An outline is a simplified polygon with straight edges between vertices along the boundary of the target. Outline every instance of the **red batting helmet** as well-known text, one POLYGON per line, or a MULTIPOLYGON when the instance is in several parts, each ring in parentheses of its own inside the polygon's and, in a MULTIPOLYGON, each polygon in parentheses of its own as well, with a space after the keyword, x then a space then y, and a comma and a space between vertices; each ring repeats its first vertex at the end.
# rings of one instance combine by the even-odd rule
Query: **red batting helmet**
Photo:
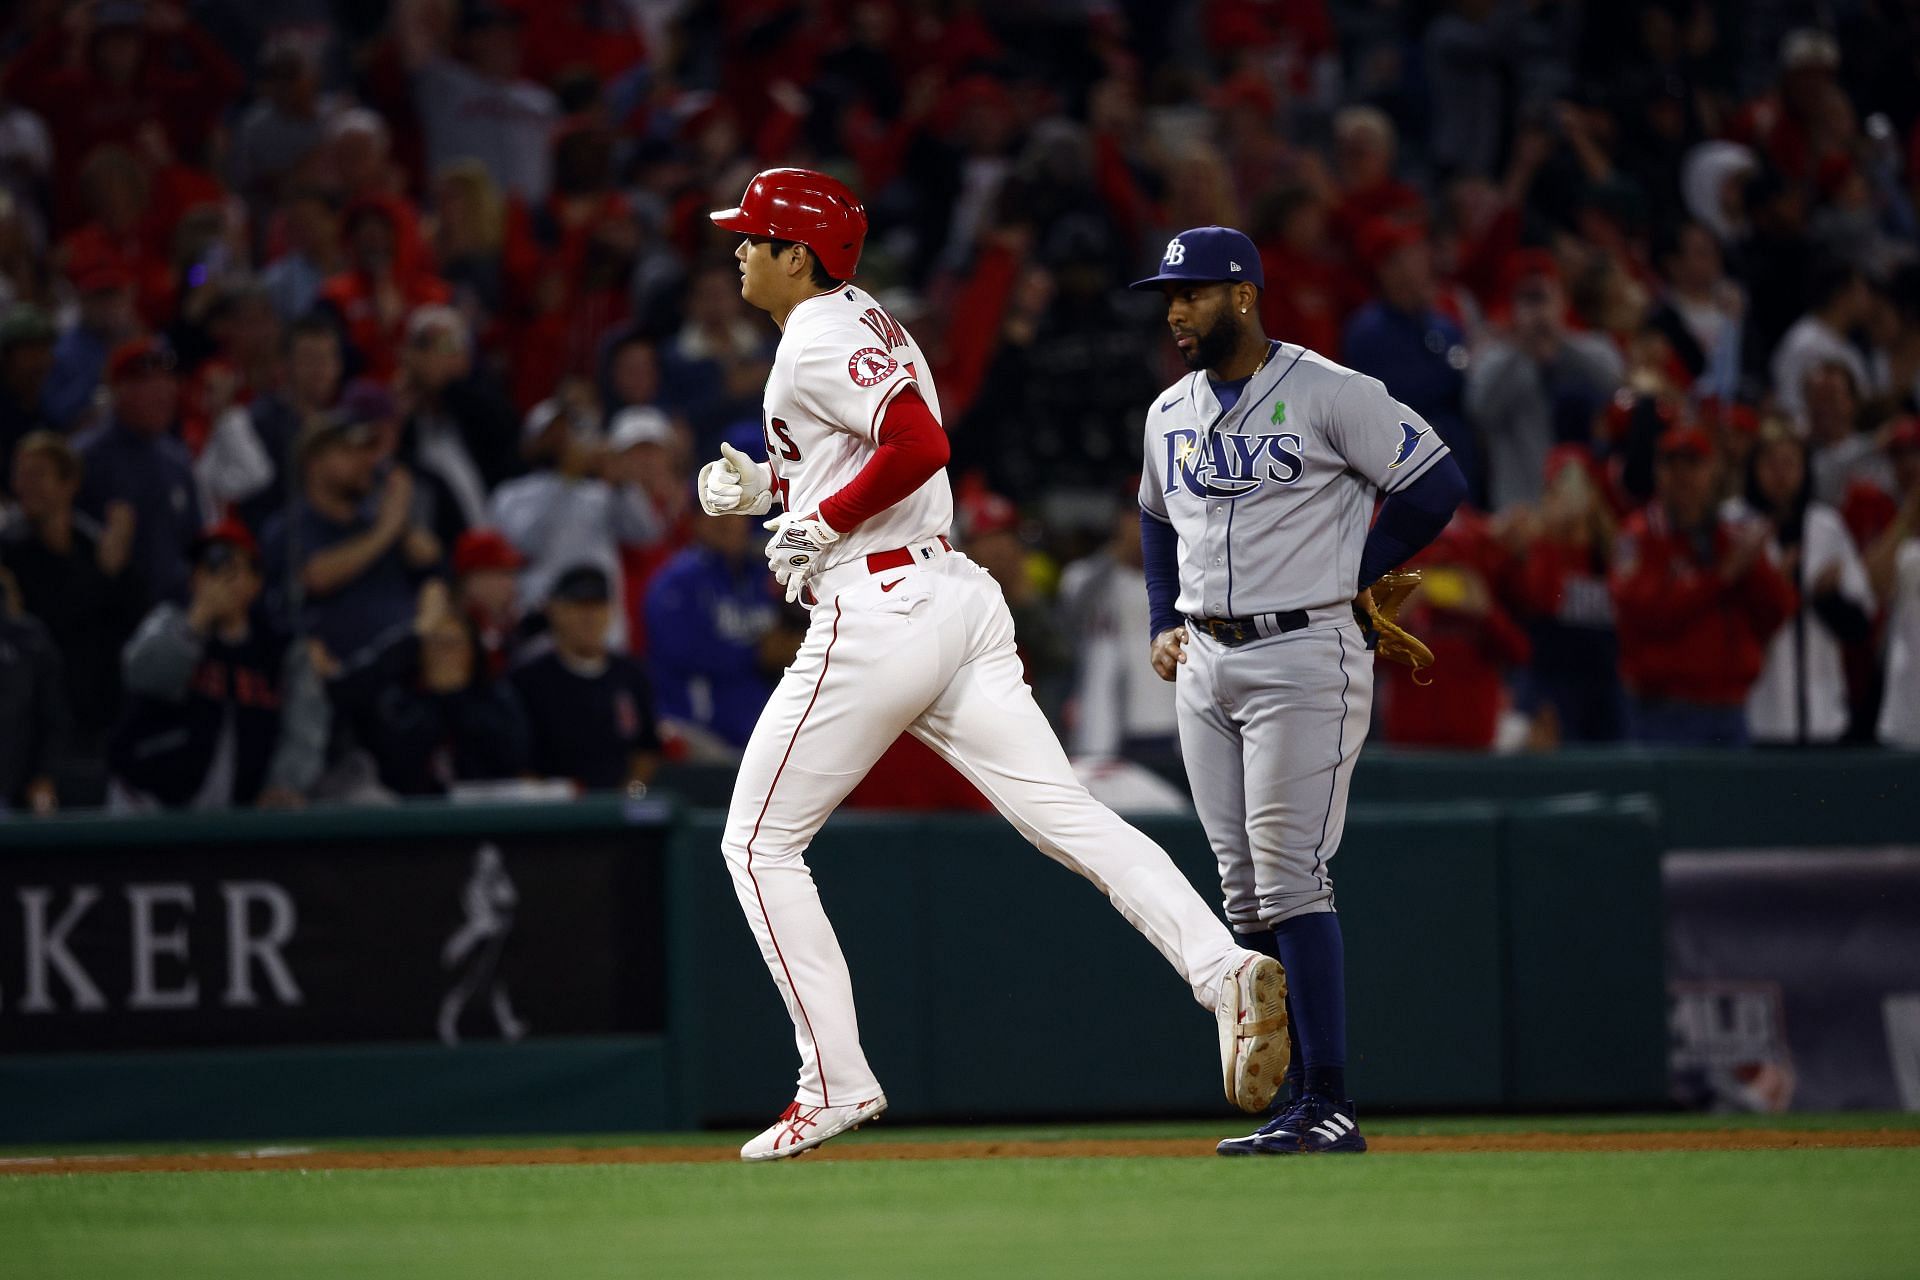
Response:
POLYGON ((738 207, 709 214, 716 225, 752 237, 763 237, 800 242, 812 250, 827 273, 837 280, 850 279, 855 273, 868 225, 864 208, 853 192, 840 181, 822 173, 794 168, 763 170, 751 180, 738 207))

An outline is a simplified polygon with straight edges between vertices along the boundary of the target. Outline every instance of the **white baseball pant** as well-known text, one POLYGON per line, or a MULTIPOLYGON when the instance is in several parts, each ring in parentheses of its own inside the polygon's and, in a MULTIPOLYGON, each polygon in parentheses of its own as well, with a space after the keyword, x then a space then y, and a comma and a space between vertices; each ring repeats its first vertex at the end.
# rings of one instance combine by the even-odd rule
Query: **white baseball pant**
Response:
POLYGON ((982 568, 936 541, 912 547, 913 564, 873 575, 862 560, 828 570, 812 584, 817 602, 803 646, 765 707, 743 756, 723 837, 723 850, 746 916, 793 1021, 801 1062, 796 1099, 807 1106, 847 1105, 882 1092, 861 1046, 849 971, 803 854, 829 815, 903 730, 911 732, 956 767, 1042 852, 1092 881, 1179 972, 1200 1004, 1212 1011, 1227 977, 1243 955, 1230 934, 1161 848, 1092 798, 1079 781, 1023 679, 1011 617, 999 587, 982 568))

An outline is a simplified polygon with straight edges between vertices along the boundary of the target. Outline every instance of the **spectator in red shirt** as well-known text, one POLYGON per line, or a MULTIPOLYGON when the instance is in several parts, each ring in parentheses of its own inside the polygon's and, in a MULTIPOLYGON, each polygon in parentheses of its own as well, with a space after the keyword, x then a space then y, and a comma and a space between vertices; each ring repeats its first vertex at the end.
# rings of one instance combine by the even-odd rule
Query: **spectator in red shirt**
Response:
POLYGON ((1715 502, 1719 466, 1709 438, 1696 428, 1675 428, 1662 438, 1657 456, 1655 501, 1628 519, 1615 544, 1610 586, 1617 611, 1623 679, 1629 693, 1629 737, 1639 743, 1665 745, 1744 745, 1748 739, 1744 707, 1749 690, 1760 673, 1771 635, 1797 607, 1797 593, 1766 553, 1771 528, 1763 521, 1722 519, 1715 502))
POLYGON ((1485 749, 1493 747, 1507 702, 1506 672, 1527 662, 1530 652, 1528 637, 1502 604, 1498 587, 1505 574, 1506 555, 1491 536, 1484 517, 1463 506, 1446 529, 1414 562, 1425 571, 1422 588, 1411 599, 1400 620, 1428 644, 1444 677, 1417 688, 1410 667, 1382 664, 1386 694, 1383 729, 1386 739, 1396 745, 1485 749))
POLYGON ((1376 219, 1423 224, 1426 218, 1426 201, 1418 189, 1394 177, 1398 137, 1390 118, 1380 109, 1364 105, 1345 107, 1334 116, 1335 165, 1340 191, 1333 222, 1347 242, 1357 266, 1367 266, 1355 239, 1361 230, 1376 219))
POLYGON ((419 306, 448 302, 452 294, 445 282, 418 263, 415 241, 403 224, 411 212, 393 200, 366 197, 347 210, 346 230, 352 267, 327 281, 321 288, 320 301, 333 307, 340 315, 348 343, 357 351, 364 375, 385 381, 394 375, 408 317, 419 306))
POLYGON ((55 214, 69 220, 78 209, 80 172, 98 146, 109 143, 131 144, 148 121, 159 121, 175 154, 196 155, 220 113, 246 89, 246 78, 212 39, 171 0, 88 0, 68 6, 60 21, 48 23, 16 57, 0 82, 0 95, 12 97, 41 116, 55 133, 55 214))
POLYGON ((1334 359, 1341 359, 1341 322, 1358 300, 1362 289, 1344 267, 1341 254, 1328 235, 1328 208, 1319 196, 1304 186, 1283 190, 1273 198, 1271 211, 1272 231, 1258 238, 1264 275, 1270 286, 1261 292, 1259 307, 1265 331, 1334 359))
POLYGON ((1546 490, 1537 512, 1528 509, 1532 533, 1519 566, 1517 588, 1533 644, 1534 740, 1540 744, 1617 741, 1623 734, 1624 713, 1615 618, 1607 574, 1617 525, 1588 453, 1578 446, 1559 446, 1548 455, 1546 490))
POLYGON ((504 263, 511 303, 519 321, 514 338, 514 403, 524 411, 552 392, 562 376, 590 373, 601 342, 627 319, 639 232, 629 200, 612 185, 613 139, 608 129, 583 122, 562 133, 554 146, 554 188, 551 196, 532 204, 515 199, 509 207, 504 263))
POLYGON ((166 256, 156 248, 163 230, 155 227, 151 216, 150 176, 131 151, 118 145, 99 148, 82 169, 82 185, 92 218, 59 241, 58 255, 67 277, 76 282, 105 267, 120 272, 132 282, 141 319, 151 328, 165 328, 175 306, 175 276, 166 256))

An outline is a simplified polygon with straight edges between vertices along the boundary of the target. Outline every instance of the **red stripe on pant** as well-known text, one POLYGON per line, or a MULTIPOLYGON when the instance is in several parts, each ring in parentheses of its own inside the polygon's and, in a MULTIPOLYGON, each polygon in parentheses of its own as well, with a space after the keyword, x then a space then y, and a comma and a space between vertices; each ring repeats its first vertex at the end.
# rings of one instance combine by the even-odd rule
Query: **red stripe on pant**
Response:
POLYGON ((753 847, 778 782, 799 735, 817 700, 830 664, 831 652, 836 640, 841 607, 836 599, 836 612, 830 641, 823 657, 822 670, 808 704, 790 737, 788 746, 769 786, 767 795, 746 848, 747 858, 746 867, 771 941, 802 1020, 813 1043, 820 1080, 823 1105, 831 1105, 819 1043, 814 1038, 810 1022, 773 928, 759 885, 752 868, 753 847))

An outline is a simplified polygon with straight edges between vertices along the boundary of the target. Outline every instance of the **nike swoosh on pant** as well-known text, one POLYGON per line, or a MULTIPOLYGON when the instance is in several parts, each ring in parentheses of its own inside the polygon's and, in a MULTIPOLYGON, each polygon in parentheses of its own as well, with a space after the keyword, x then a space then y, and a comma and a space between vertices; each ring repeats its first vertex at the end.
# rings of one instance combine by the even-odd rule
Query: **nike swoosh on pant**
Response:
POLYGON ((905 578, 900 578, 888 583, 881 584, 881 590, 884 592, 889 592, 900 584, 905 578))

